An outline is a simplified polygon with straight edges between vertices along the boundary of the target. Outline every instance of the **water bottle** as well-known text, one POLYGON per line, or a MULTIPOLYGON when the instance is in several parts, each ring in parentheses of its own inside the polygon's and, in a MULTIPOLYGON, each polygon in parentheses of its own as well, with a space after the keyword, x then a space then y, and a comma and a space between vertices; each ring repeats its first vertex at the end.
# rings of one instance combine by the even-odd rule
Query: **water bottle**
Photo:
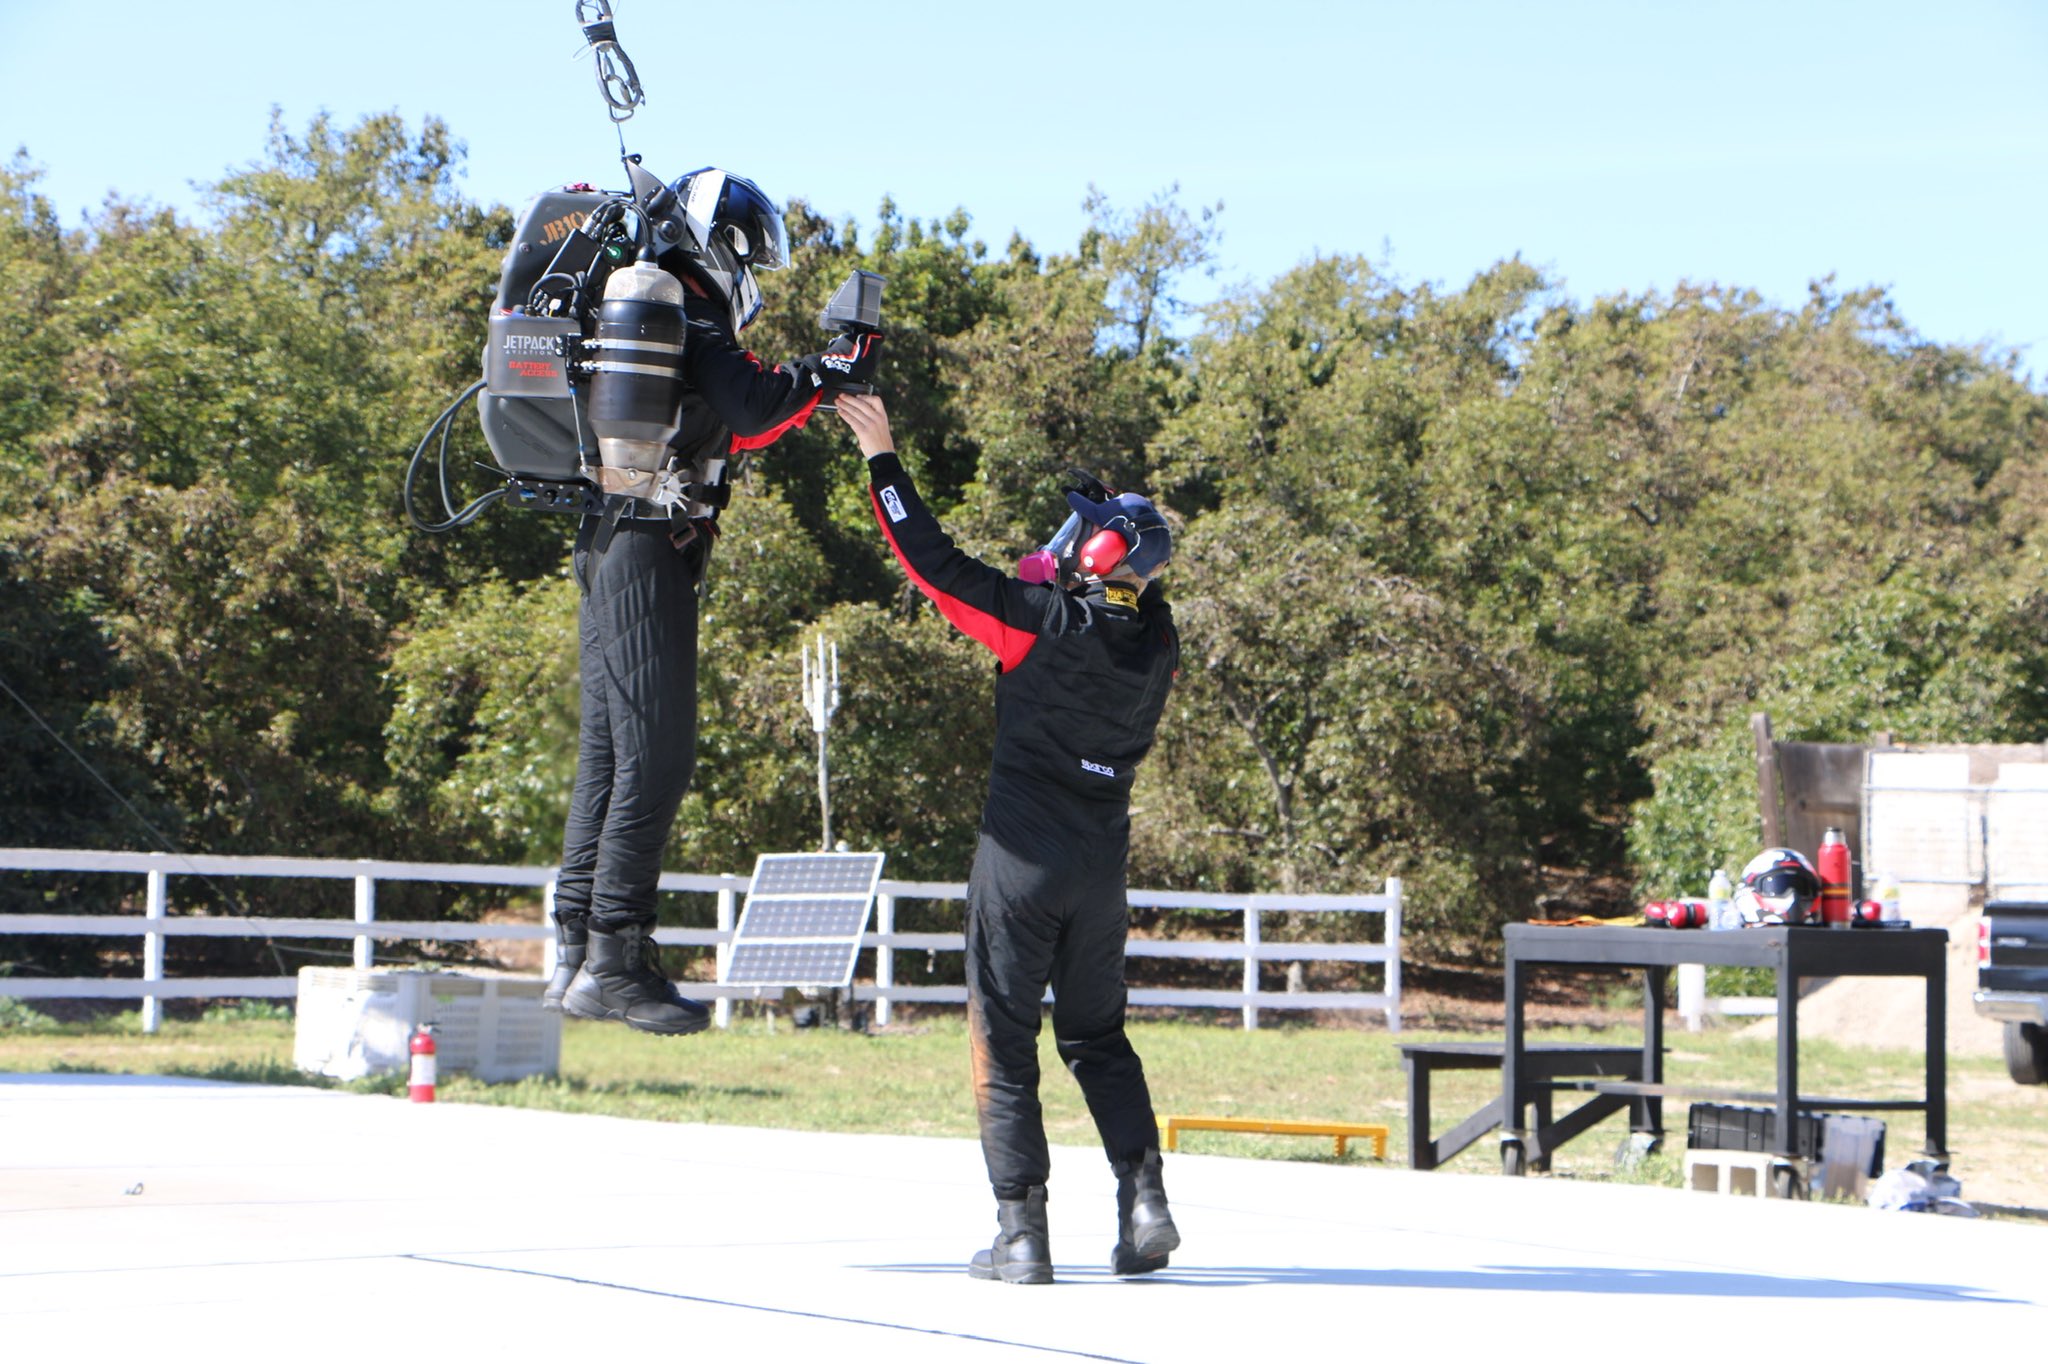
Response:
POLYGON ((1879 918, 1881 923, 1890 924, 1903 923, 1899 878, 1888 870, 1878 877, 1876 898, 1880 907, 1879 918))
POLYGON ((1713 870, 1707 895, 1709 910, 1707 927, 1714 930, 1732 929, 1738 926, 1738 921, 1734 910, 1730 880, 1725 870, 1717 867, 1713 870))

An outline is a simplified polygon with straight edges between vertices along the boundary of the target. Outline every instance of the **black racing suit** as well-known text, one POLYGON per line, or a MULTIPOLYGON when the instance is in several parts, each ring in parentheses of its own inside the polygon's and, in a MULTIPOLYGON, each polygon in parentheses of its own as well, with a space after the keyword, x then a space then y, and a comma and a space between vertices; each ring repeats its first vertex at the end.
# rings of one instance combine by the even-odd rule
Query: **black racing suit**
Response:
MULTIPOLYGON (((630 500, 626 512, 607 528, 605 517, 585 516, 574 547, 573 567, 582 598, 579 619, 581 704, 579 751, 554 906, 559 921, 610 933, 630 924, 653 925, 664 844, 693 773, 696 729, 697 590, 714 531, 706 522, 671 521, 662 509, 630 500)), ((724 306, 705 297, 692 284, 686 295, 685 377, 690 387, 674 448, 686 467, 704 456, 725 457, 763 446, 806 421, 823 392, 811 372, 792 364, 769 370, 736 342, 724 306)))
POLYGON ((1096 582, 1076 591, 1025 583, 961 552, 926 509, 895 454, 882 454, 869 461, 874 509, 885 536, 912 579, 956 626, 997 653, 997 729, 989 784, 969 886, 966 952, 973 1081, 984 1156, 997 1199, 1014 1199, 1047 1180, 1050 1164, 1038 1095, 1040 1006, 1049 983, 1057 1052, 1078 1081, 1112 1166, 1134 1161, 1159 1138, 1143 1067, 1125 1032, 1126 873, 1130 795, 1135 767, 1150 749, 1178 663, 1178 634, 1160 588, 1096 582))

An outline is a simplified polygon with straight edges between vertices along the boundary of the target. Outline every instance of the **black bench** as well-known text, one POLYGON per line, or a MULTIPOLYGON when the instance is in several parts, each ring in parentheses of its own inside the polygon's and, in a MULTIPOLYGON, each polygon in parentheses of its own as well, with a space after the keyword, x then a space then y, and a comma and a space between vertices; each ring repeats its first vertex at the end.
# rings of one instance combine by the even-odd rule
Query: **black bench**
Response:
MULTIPOLYGON (((1409 1168, 1423 1170, 1438 1168, 1490 1131, 1503 1125, 1504 1100, 1499 1095, 1440 1138, 1432 1138, 1430 1076, 1434 1070, 1501 1069, 1504 1047, 1502 1042, 1420 1042, 1399 1044, 1407 1077, 1409 1168)), ((1524 1082, 1536 1085, 1532 1103, 1537 1115, 1533 1126, 1519 1118, 1514 1125, 1552 1133, 1555 1144, 1584 1130, 1629 1102, 1626 1098, 1601 1096, 1580 1106, 1558 1123, 1552 1123, 1551 1089, 1569 1087, 1561 1082, 1580 1077, 1610 1077, 1625 1082, 1642 1080, 1643 1051, 1640 1046, 1612 1047, 1584 1044, 1528 1046, 1524 1052, 1524 1082)), ((1536 1169, 1548 1168, 1547 1151, 1532 1164, 1536 1169)))

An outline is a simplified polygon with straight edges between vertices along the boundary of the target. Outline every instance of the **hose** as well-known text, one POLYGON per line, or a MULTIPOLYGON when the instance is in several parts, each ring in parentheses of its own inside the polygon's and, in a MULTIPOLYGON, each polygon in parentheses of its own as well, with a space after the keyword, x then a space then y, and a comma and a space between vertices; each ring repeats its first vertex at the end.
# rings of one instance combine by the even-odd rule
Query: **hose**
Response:
POLYGON ((403 508, 414 526, 427 533, 444 533, 468 524, 492 503, 504 497, 508 489, 502 487, 485 493, 457 511, 448 481, 448 443, 454 417, 467 401, 485 387, 485 380, 479 379, 468 387, 435 418, 416 447, 407 468, 402 491, 403 508), (423 518, 415 504, 414 489, 428 444, 434 440, 438 431, 437 473, 444 520, 431 522, 423 518))

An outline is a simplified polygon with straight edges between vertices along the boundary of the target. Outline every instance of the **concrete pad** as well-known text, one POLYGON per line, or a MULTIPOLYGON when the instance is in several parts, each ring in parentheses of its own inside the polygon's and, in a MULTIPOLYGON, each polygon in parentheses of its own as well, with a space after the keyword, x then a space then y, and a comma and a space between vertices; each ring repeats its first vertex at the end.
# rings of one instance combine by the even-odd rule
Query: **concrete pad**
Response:
POLYGON ((1185 1244, 1164 1273, 1118 1281, 1104 1268, 1113 1233, 1113 1184, 1098 1150, 1056 1148, 1051 1209, 1059 1284, 1030 1288, 970 1281, 961 1265, 995 1229, 977 1146, 965 1141, 706 1127, 148 1077, 0 1076, 0 1335, 8 1359, 113 1359, 141 1349, 169 1357, 347 1359, 391 1353, 420 1358, 593 1360, 733 1350, 825 1351, 847 1359, 1245 1360, 1420 1348, 1457 1358, 1510 1349, 1519 1360, 1578 1358, 1660 1342, 1698 1348, 1867 1347, 1895 1359, 1948 1344, 2048 1339, 2048 1227, 1631 1187, 1169 1154, 1166 1176, 1185 1244))

